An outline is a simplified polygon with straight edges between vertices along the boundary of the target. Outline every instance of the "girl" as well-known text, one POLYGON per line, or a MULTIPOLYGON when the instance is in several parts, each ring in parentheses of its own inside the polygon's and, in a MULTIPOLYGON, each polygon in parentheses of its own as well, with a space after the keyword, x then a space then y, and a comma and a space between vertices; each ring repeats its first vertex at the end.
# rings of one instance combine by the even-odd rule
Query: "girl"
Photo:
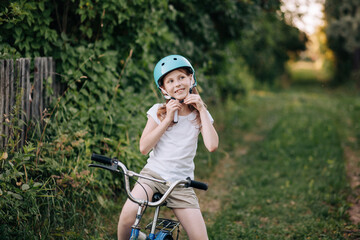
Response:
MULTIPOLYGON (((154 72, 155 83, 167 100, 165 104, 156 104, 147 112, 148 120, 140 140, 140 150, 143 155, 150 153, 147 163, 141 173, 142 174, 172 182, 189 177, 194 180, 194 158, 196 153, 198 136, 201 131, 205 146, 211 153, 217 149, 219 140, 217 133, 212 124, 213 120, 195 87, 197 83, 194 69, 187 59, 179 55, 170 55, 160 60, 155 67, 154 72), (179 117, 178 123, 174 123, 174 117, 177 113, 179 117)), ((205 223, 201 213, 196 195, 192 188, 176 188, 167 200, 167 206, 173 209, 174 213, 181 223, 191 240, 200 239, 208 239, 205 223)), ((128 199, 123 207, 118 224, 118 240, 128 240, 131 232, 131 227, 134 222, 138 206, 128 199)), ((155 192, 164 193, 164 186, 148 180, 140 179, 139 181, 146 190, 150 200, 155 192)), ((134 197, 146 199, 146 194, 140 184, 135 184, 132 193, 134 197)))

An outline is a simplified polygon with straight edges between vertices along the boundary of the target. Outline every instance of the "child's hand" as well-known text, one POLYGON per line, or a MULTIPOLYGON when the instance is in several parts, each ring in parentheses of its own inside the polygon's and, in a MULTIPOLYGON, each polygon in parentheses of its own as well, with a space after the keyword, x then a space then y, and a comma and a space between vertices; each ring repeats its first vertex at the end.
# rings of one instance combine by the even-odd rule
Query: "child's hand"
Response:
POLYGON ((205 109, 205 107, 204 103, 201 98, 200 95, 196 94, 188 94, 186 98, 184 99, 184 103, 188 105, 190 104, 196 108, 199 112, 204 109, 205 109))
POLYGON ((173 121, 174 117, 174 114, 176 110, 180 110, 181 106, 181 103, 177 100, 175 100, 171 99, 166 105, 166 113, 167 111, 166 118, 167 118, 172 121, 173 121))

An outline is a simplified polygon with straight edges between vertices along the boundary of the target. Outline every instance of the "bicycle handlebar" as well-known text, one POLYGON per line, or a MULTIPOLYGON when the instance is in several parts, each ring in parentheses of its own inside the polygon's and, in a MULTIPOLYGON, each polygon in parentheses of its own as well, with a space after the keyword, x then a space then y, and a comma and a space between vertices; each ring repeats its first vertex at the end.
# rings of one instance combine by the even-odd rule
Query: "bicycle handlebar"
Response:
POLYGON ((208 185, 205 183, 193 180, 192 181, 190 177, 189 176, 186 180, 189 182, 186 185, 186 187, 191 187, 196 188, 201 190, 205 190, 205 192, 208 188, 208 185))
POLYGON ((101 155, 93 153, 90 159, 104 164, 111 165, 110 167, 101 165, 91 164, 90 163, 89 167, 97 167, 116 172, 120 172, 119 167, 124 176, 125 186, 126 192, 130 200, 140 205, 145 204, 149 206, 154 207, 161 205, 168 197, 176 186, 182 185, 185 187, 191 187, 203 190, 208 190, 208 184, 197 181, 191 180, 189 176, 186 180, 179 180, 175 182, 170 185, 170 183, 163 180, 158 179, 145 176, 128 170, 125 165, 116 159, 112 159, 108 157, 101 155), (161 183, 165 185, 169 186, 168 190, 164 193, 161 199, 155 202, 150 202, 146 200, 138 199, 134 198, 131 194, 129 177, 133 177, 131 176, 135 176, 153 181, 161 183))
POLYGON ((93 153, 92 152, 91 160, 92 160, 105 164, 112 165, 112 159, 105 156, 93 153))

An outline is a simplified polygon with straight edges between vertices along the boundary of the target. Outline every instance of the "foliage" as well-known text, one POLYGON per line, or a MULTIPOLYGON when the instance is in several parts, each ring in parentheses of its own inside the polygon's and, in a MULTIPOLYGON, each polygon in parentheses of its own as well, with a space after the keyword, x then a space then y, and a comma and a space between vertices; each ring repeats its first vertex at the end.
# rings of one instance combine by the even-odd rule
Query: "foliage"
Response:
MULTIPOLYGON (((336 58, 336 67, 337 73, 335 77, 338 81, 347 81, 351 75, 353 70, 355 74, 360 71, 360 13, 360 5, 359 1, 348 0, 344 1, 339 1, 327 0, 325 6, 325 12, 328 23, 326 31, 329 42, 329 47, 334 51, 336 58)), ((358 81, 359 78, 353 78, 354 81, 358 81)))
POLYGON ((231 98, 238 95, 245 96, 250 90, 254 88, 255 82, 264 83, 271 85, 285 72, 285 64, 289 59, 288 52, 291 51, 296 55, 305 48, 306 37, 295 28, 285 24, 281 16, 270 12, 265 12, 258 8, 254 7, 243 20, 245 23, 239 37, 235 38, 227 43, 224 49, 217 51, 213 51, 211 60, 205 68, 205 72, 210 78, 210 83, 205 87, 212 89, 211 93, 216 92, 221 99, 231 98), (215 77, 211 78, 212 74, 215 77))
POLYGON ((200 87, 207 96, 215 96, 213 102, 219 101, 217 96, 224 98, 247 94, 258 76, 267 76, 261 81, 271 81, 282 73, 282 66, 286 60, 286 50, 297 50, 288 44, 299 34, 291 28, 287 28, 278 14, 279 1, 273 0, 227 1, 133 0, 66 0, 59 1, 37 0, 18 0, 0 2, 0 59, 24 57, 51 56, 56 60, 57 80, 61 80, 65 90, 62 96, 51 104, 44 114, 44 122, 27 125, 31 130, 24 149, 9 148, 1 150, 1 193, 2 229, 6 239, 19 238, 55 238, 61 236, 73 239, 93 236, 101 238, 107 230, 102 227, 96 228, 101 220, 99 210, 114 205, 120 194, 121 182, 110 173, 90 173, 87 166, 92 151, 121 159, 134 170, 139 170, 146 160, 138 151, 139 138, 146 119, 146 111, 155 101, 160 101, 153 93, 157 91, 152 84, 152 69, 158 59, 170 53, 179 53, 189 58, 197 70, 200 87), (261 64, 260 58, 272 61, 272 68, 261 64), (275 34, 269 36, 272 24, 279 26, 275 34), (258 47, 266 45, 266 51, 258 47), (291 37, 286 42, 284 36, 291 37))
POLYGON ((305 50, 305 44, 306 38, 301 35, 298 29, 287 25, 278 16, 267 13, 262 13, 255 18, 251 29, 244 30, 244 36, 238 44, 239 46, 239 51, 244 57, 258 81, 271 83, 284 72, 285 63, 289 60, 288 51, 292 51, 295 52, 305 50))
POLYGON ((217 77, 212 78, 215 84, 215 89, 218 94, 218 98, 226 99, 223 98, 230 98, 243 97, 247 95, 252 88, 253 90, 255 80, 254 76, 250 72, 249 67, 247 63, 238 51, 238 47, 236 46, 236 42, 228 45, 225 51, 223 51, 222 56, 223 60, 220 66, 220 70, 219 74, 221 77, 217 77))

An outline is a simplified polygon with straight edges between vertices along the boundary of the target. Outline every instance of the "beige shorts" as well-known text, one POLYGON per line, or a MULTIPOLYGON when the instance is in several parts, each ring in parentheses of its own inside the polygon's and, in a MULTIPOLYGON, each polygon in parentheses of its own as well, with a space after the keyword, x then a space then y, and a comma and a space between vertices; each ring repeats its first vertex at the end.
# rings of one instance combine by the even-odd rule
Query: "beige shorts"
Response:
MULTIPOLYGON (((200 209, 198 199, 193 189, 193 188, 176 187, 169 196, 167 200, 165 201, 167 202, 166 206, 170 208, 191 208, 200 209)), ((154 193, 160 192, 162 195, 169 187, 163 184, 159 183, 149 180, 141 178, 139 178, 138 182, 142 184, 146 184, 147 185, 152 189, 154 193)), ((149 169, 145 168, 140 172, 140 174, 151 177, 163 180, 163 178, 156 173, 149 169)))

